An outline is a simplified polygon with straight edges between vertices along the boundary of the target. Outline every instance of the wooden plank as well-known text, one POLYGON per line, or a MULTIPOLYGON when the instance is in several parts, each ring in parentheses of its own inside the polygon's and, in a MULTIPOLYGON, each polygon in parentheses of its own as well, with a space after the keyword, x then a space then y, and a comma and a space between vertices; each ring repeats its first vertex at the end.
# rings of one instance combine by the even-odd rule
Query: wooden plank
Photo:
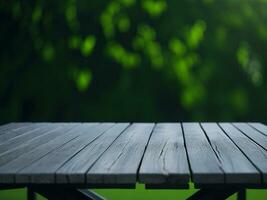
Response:
POLYGON ((62 147, 55 150, 40 159, 17 173, 15 177, 16 181, 22 183, 55 183, 55 171, 59 168, 79 152, 97 138, 101 135, 108 129, 115 125, 113 123, 104 123, 94 127, 92 127, 85 124, 80 125, 82 129, 79 129, 80 133, 79 137, 76 138, 62 146, 62 147))
POLYGON ((9 124, 4 124, 0 126, 0 135, 4 133, 8 130, 17 128, 18 124, 16 123, 7 123, 9 124))
POLYGON ((26 126, 30 125, 32 123, 26 122, 21 122, 17 123, 11 122, 12 123, 5 124, 0 126, 0 135, 3 134, 4 134, 8 131, 12 130, 13 131, 17 129, 19 129, 26 126))
MULTIPOLYGON (((80 124, 70 129, 69 124, 65 126, 61 123, 55 124, 55 129, 49 129, 41 135, 35 135, 30 131, 35 130, 37 124, 27 125, 18 129, 13 128, 7 129, 13 136, 8 136, 4 134, 7 140, 0 144, 0 151, 5 143, 5 152, 0 153, 0 184, 55 183, 69 183, 89 185, 120 185, 135 184, 139 175, 140 181, 144 164, 148 177, 152 175, 147 186, 167 187, 175 184, 164 184, 170 182, 176 183, 181 181, 181 177, 177 179, 182 173, 175 174, 175 179, 170 171, 175 169, 176 163, 170 160, 177 161, 184 159, 185 154, 181 155, 183 150, 183 135, 174 134, 181 131, 180 124, 157 124, 154 128, 154 124, 137 123, 128 127, 111 124, 106 125, 106 129, 95 124, 80 124), (24 138, 23 142, 19 142, 17 146, 9 141, 21 141, 15 138, 24 138), (158 164, 146 165, 150 159, 158 164), (31 133, 33 137, 25 136, 31 133), (9 149, 7 144, 12 144, 9 149), (155 160, 157 155, 160 160, 155 160)), ((238 123, 223 130, 217 125, 209 127, 210 124, 203 123, 203 128, 197 123, 184 123, 183 126, 186 148, 194 182, 198 184, 231 183, 252 184, 257 180, 258 185, 262 174, 264 184, 266 184, 266 147, 264 129, 255 124, 238 123), (241 163, 237 163, 235 156, 240 160, 240 155, 242 155, 241 163), (208 129, 207 134, 202 130, 208 129), (245 159, 252 167, 245 163, 245 159), (238 172, 238 165, 242 167, 238 172), (253 168, 257 173, 251 172, 253 168), (231 153, 231 158, 227 155, 231 153)), ((54 126, 50 124, 43 125, 41 129, 54 126)))
POLYGON ((249 125, 253 127, 266 136, 267 136, 267 126, 261 123, 249 123, 249 125))
POLYGON ((232 124, 236 127, 244 134, 255 142, 261 146, 266 150, 267 150, 267 137, 255 129, 250 126, 246 123, 234 123, 232 124))
POLYGON ((54 128, 59 128, 65 125, 61 124, 59 125, 57 124, 39 124, 39 123, 35 125, 37 126, 32 127, 32 130, 27 130, 26 132, 19 135, 8 140, 7 141, 0 144, 0 154, 2 154, 7 151, 11 150, 28 141, 34 138, 39 137, 49 131, 54 128))
POLYGON ((201 123, 202 126, 217 156, 225 173, 225 183, 235 183, 239 184, 244 183, 260 183, 261 181, 260 173, 246 157, 237 147, 226 135, 220 127, 215 123, 201 123))
POLYGON ((203 131, 198 123, 182 123, 184 134, 186 146, 188 157, 190 163, 191 171, 193 182, 197 184, 202 183, 208 184, 209 183, 224 183, 224 173, 221 164, 217 158, 210 145, 203 131))
POLYGON ((143 183, 150 184, 162 184, 166 183, 170 184, 174 183, 178 186, 180 184, 186 184, 189 182, 190 174, 184 142, 182 130, 180 123, 160 123, 155 126, 153 131, 144 155, 139 172, 139 181, 143 183))
POLYGON ((57 170, 56 175, 56 182, 59 183, 85 183, 85 174, 89 169, 95 162, 106 150, 116 139, 129 124, 130 123, 119 123, 114 126, 108 130, 102 135, 81 151, 66 163, 60 168, 57 170))
POLYGON ((33 150, 41 145, 46 143, 57 138, 58 137, 64 134, 69 130, 74 127, 78 125, 78 123, 68 123, 70 124, 64 126, 60 125, 56 126, 57 125, 50 126, 52 125, 47 125, 48 128, 46 133, 39 136, 33 138, 24 142, 20 145, 15 147, 16 148, 11 148, 4 152, 0 154, 0 166, 6 164, 11 161, 24 154, 33 150))
POLYGON ((127 184, 136 183, 138 169, 151 133, 154 126, 154 123, 134 123, 128 128, 116 140, 108 149, 95 163, 86 174, 87 183, 97 184, 101 183, 106 184, 127 184))
POLYGON ((0 127, 0 131, 8 129, 10 127, 14 126, 14 123, 8 123, 4 124, 1 124, 0 127))
POLYGON ((33 123, 22 127, 20 127, 13 129, 8 130, 4 133, 0 135, 0 144, 4 143, 12 139, 22 135, 25 134, 29 133, 35 130, 37 130, 41 127, 45 126, 47 124, 43 123, 33 123))
MULTIPOLYGON (((19 173, 19 171, 35 162, 36 161, 52 152, 57 149, 68 143, 81 135, 80 134, 84 133, 80 130, 84 128, 81 124, 66 132, 61 136, 40 146, 37 148, 27 153, 25 153, 8 163, 2 166, 0 166, 0 183, 6 184, 7 183, 11 183, 11 184, 15 182, 15 175, 19 173)), ((86 123, 87 127, 95 127, 99 125, 96 123, 86 123)))
POLYGON ((219 124, 225 132, 231 139, 245 154, 261 172, 263 177, 263 182, 267 184, 267 151, 265 150, 247 137, 231 124, 229 123, 221 123, 219 124))

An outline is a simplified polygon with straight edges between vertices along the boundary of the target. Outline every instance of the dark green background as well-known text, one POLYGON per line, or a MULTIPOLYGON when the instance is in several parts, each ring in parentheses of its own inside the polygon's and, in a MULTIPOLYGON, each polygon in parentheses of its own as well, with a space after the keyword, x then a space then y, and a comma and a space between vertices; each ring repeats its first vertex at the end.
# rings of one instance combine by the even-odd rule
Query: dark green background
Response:
MULTIPOLYGON (((267 122, 266 64, 267 60, 267 0, 159 0, 100 0, 90 1, 66 0, 48 1, 42 0, 32 1, 0 0, 0 45, 0 124, 15 121, 156 121, 254 121, 267 122)), ((146 193, 141 188, 136 193, 146 193)))

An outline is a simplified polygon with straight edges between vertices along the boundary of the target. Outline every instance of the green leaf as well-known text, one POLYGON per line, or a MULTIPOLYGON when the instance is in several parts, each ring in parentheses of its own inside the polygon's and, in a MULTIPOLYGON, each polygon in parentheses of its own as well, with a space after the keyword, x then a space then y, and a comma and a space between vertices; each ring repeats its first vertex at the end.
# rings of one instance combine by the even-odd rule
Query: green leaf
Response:
POLYGON ((91 35, 90 35, 86 37, 82 44, 81 49, 81 53, 85 56, 89 56, 92 52, 95 46, 96 40, 95 36, 91 35))
POLYGON ((206 23, 202 20, 197 20, 194 25, 190 28, 186 36, 187 38, 187 43, 189 47, 194 48, 198 47, 198 46, 203 39, 204 38, 204 34, 206 27, 206 23))
POLYGON ((167 9, 167 5, 165 1, 161 0, 143 0, 142 2, 142 6, 143 8, 150 16, 155 17, 160 15, 167 9))
POLYGON ((243 44, 242 42, 237 50, 237 59, 240 64, 243 68, 246 68, 247 65, 249 60, 249 51, 248 44, 243 42, 243 44))
POLYGON ((186 51, 186 46, 178 39, 172 39, 169 43, 169 49, 175 54, 179 56, 185 55, 184 54, 186 51))
POLYGON ((92 78, 92 74, 90 70, 85 70, 86 69, 82 70, 78 70, 74 72, 74 76, 76 84, 77 87, 79 91, 83 92, 87 90, 91 82, 92 78))
POLYGON ((136 67, 139 62, 140 62, 140 58, 138 54, 128 51, 121 45, 119 43, 111 42, 107 47, 107 51, 108 55, 112 58, 117 62, 120 63, 123 67, 127 68, 127 69, 136 67))
POLYGON ((129 18, 128 18, 124 16, 122 17, 118 20, 118 27, 119 31, 124 32, 128 31, 130 26, 130 22, 129 18))

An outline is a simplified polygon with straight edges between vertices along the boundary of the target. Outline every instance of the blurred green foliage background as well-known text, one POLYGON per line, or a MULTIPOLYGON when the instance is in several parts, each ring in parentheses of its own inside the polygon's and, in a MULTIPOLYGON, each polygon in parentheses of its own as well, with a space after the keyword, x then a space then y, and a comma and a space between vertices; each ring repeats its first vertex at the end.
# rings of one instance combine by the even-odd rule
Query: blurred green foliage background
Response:
POLYGON ((267 0, 121 0, 99 0, 95 1, 63 0, 52 1, 38 0, 32 1, 0 0, 0 41, 1 45, 0 56, 0 123, 15 121, 256 121, 267 122, 267 83, 266 79, 267 49, 267 0))
POLYGON ((103 0, 91 1, 66 0, 50 1, 40 0, 32 1, 2 0, 0 6, 1 31, 0 36, 1 47, 0 58, 0 122, 19 121, 198 121, 256 121, 267 122, 266 64, 267 60, 267 0, 179 0, 117 0, 107 1, 103 0))

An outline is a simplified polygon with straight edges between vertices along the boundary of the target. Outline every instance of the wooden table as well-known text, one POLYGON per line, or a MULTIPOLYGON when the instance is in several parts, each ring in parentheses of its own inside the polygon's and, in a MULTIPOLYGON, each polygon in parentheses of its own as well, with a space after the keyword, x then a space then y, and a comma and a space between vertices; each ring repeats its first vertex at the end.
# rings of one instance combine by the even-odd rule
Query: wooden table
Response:
POLYGON ((50 199, 103 199, 96 194, 84 188, 135 188, 136 182, 145 184, 147 189, 162 189, 187 188, 190 181, 200 190, 188 199, 224 199, 236 192, 239 199, 245 199, 245 188, 267 188, 267 126, 260 123, 10 123, 0 126, 0 187, 3 189, 7 188, 28 187, 28 199, 34 199, 34 193, 39 193, 50 199))

